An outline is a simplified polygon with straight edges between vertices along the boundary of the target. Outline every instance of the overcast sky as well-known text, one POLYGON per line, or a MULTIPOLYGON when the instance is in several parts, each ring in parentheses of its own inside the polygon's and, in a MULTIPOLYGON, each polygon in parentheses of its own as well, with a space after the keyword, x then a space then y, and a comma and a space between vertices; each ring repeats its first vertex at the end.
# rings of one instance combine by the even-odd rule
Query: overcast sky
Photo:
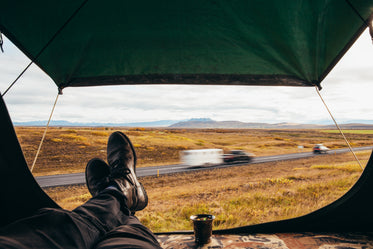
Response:
MULTIPOLYGON (((257 122, 278 123, 282 122, 301 123, 319 123, 331 120, 314 88, 286 87, 223 86, 211 86, 159 85, 147 86, 115 86, 72 88, 66 88, 60 97, 52 120, 65 120, 73 122, 105 122, 116 123, 141 122, 163 120, 180 120, 194 118, 210 118, 218 121, 229 120, 236 120, 246 122, 257 122)), ((323 89, 321 93, 338 122, 344 123, 362 119, 373 124, 373 109, 372 105, 373 83, 373 45, 368 32, 365 32, 322 83, 323 89)), ((26 121, 47 120, 57 93, 57 88, 53 81, 34 64, 7 94, 4 98, 13 121, 21 122, 26 121)), ((0 53, 0 90, 2 94, 30 61, 5 38, 4 43, 4 53, 0 53)))

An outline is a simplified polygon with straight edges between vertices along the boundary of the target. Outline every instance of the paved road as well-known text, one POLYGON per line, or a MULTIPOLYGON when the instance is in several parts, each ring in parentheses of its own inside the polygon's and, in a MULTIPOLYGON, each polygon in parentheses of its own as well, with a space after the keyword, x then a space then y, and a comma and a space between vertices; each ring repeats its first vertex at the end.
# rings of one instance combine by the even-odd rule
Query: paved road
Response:
MULTIPOLYGON (((136 172, 138 177, 153 176, 165 174, 170 174, 174 173, 187 172, 210 169, 215 168, 223 168, 242 165, 247 165, 247 162, 242 164, 234 164, 226 165, 228 164, 206 167, 192 167, 178 164, 174 165, 155 166, 149 167, 137 168, 136 172)), ((72 174, 66 174, 36 177, 36 181, 38 182, 41 187, 52 187, 69 185, 84 184, 85 182, 85 177, 84 173, 76 173, 72 174)), ((304 158, 315 156, 320 156, 314 154, 311 152, 305 152, 301 153, 297 153, 278 155, 258 157, 254 158, 251 163, 261 163, 304 158)), ((329 151, 329 154, 349 152, 349 149, 338 149, 329 151)), ((368 150, 372 150, 373 146, 369 146, 367 147, 362 147, 354 148, 353 151, 368 150)))

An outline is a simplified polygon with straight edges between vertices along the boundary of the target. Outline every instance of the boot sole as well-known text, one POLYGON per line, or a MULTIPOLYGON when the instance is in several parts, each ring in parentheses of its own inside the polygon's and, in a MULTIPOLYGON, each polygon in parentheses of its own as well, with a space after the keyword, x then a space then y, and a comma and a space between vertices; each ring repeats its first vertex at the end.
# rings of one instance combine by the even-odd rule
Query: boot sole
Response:
POLYGON ((144 209, 148 204, 148 196, 146 191, 142 184, 142 183, 139 182, 141 189, 141 190, 143 193, 145 199, 144 202, 140 202, 143 203, 145 203, 145 205, 140 205, 136 207, 135 211, 139 211, 144 209))

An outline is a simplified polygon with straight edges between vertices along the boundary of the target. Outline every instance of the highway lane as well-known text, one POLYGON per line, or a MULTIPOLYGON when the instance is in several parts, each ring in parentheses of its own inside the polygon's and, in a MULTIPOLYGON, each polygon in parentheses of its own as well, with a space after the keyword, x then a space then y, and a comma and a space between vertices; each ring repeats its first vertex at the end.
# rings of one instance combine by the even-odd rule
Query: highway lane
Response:
MULTIPOLYGON (((184 165, 178 164, 172 165, 156 166, 137 168, 136 171, 138 177, 152 176, 177 173, 220 168, 224 168, 234 166, 247 165, 247 163, 242 163, 240 164, 226 164, 214 166, 204 167, 192 167, 184 165)), ((63 174, 47 176, 42 176, 36 177, 36 180, 42 188, 51 187, 71 185, 85 184, 85 173, 74 173, 72 174, 63 174)), ((255 157, 249 164, 258 163, 272 162, 276 161, 291 160, 310 157, 315 156, 319 156, 318 154, 316 155, 311 152, 300 152, 302 153, 297 153, 277 155, 257 157, 255 157)), ((329 154, 350 152, 348 148, 343 149, 331 150, 327 153, 329 154)), ((354 151, 368 150, 372 150, 373 146, 363 147, 353 148, 354 151)))

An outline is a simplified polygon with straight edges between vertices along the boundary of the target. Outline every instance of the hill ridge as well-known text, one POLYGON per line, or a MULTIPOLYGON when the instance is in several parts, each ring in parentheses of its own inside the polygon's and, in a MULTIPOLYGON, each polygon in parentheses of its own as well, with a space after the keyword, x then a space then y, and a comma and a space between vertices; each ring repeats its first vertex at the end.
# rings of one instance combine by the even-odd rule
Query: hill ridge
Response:
MULTIPOLYGON (((228 128, 237 129, 242 128, 265 129, 336 129, 335 124, 307 124, 283 122, 271 124, 272 123, 256 122, 246 122, 230 120, 222 121, 218 121, 208 118, 193 118, 188 120, 163 120, 144 122, 114 123, 86 122, 72 122, 64 120, 53 120, 50 124, 51 126, 92 127, 158 127, 181 128, 228 128)), ((341 128, 346 129, 373 129, 373 124, 361 123, 357 122, 340 124, 341 128)), ((47 121, 29 121, 27 122, 14 122, 14 126, 46 126, 47 121)))

